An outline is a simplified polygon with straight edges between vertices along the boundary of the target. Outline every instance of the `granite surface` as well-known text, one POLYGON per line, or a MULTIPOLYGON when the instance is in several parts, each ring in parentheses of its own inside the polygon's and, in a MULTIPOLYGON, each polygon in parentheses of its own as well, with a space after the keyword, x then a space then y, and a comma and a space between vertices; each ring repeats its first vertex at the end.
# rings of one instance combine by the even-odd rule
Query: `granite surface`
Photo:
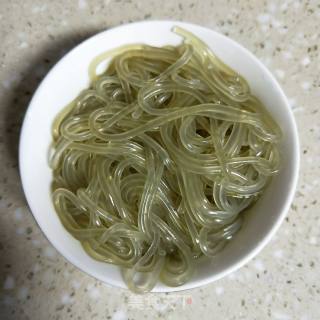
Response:
POLYGON ((134 319, 205 319, 224 320, 235 319, 320 320, 320 201, 318 197, 320 190, 320 114, 319 110, 320 90, 320 1, 225 1, 197 1, 193 0, 151 1, 118 0, 92 1, 44 1, 34 0, 8 1, 0 0, 0 7, 0 319, 111 319, 115 320, 134 319), (301 166, 299 186, 288 216, 275 237, 259 256, 240 270, 223 279, 205 287, 176 294, 150 294, 143 296, 136 296, 125 290, 111 288, 78 270, 64 259, 48 242, 34 220, 26 204, 19 179, 17 152, 20 126, 28 103, 35 89, 50 67, 66 52, 83 40, 99 31, 124 23, 145 19, 174 19, 192 22, 206 26, 229 36, 256 54, 276 76, 287 94, 298 124, 301 146, 301 166))

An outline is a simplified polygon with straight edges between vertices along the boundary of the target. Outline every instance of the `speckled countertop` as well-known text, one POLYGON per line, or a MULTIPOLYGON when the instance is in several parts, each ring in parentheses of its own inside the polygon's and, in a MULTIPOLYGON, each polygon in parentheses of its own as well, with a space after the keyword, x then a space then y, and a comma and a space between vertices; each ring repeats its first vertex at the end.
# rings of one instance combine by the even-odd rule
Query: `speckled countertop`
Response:
POLYGON ((118 0, 92 1, 56 1, 15 0, 11 1, 0 1, 0 222, 0 319, 75 319, 111 319, 115 320, 136 319, 211 319, 218 320, 241 319, 320 320, 320 202, 318 198, 320 191, 320 107, 320 1, 242 1, 197 1, 193 0, 153 1, 118 0), (288 216, 275 237, 258 257, 240 270, 223 279, 205 287, 176 294, 150 294, 143 296, 133 295, 125 290, 111 288, 81 272, 67 262, 48 242, 38 227, 26 205, 19 178, 17 158, 18 139, 22 118, 33 92, 50 67, 67 51, 84 39, 102 30, 120 24, 143 19, 173 19, 194 22, 224 33, 240 43, 257 55, 276 76, 286 92, 294 112, 299 129, 301 145, 301 168, 299 186, 288 216))

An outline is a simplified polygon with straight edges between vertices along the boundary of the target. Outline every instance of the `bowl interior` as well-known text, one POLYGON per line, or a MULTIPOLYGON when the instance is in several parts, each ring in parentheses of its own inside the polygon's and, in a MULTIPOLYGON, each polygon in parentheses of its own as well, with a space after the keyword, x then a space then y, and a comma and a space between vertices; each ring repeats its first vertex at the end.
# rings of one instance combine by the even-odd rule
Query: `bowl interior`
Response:
POLYGON ((250 211, 241 231, 231 243, 211 262, 202 263, 191 281, 178 288, 170 288, 159 283, 155 288, 154 292, 184 290, 208 283, 219 278, 243 265, 266 244, 283 219, 291 202, 296 184, 299 161, 297 132, 293 116, 282 90, 268 70, 248 51, 230 39, 211 30, 191 24, 169 21, 152 21, 124 25, 98 34, 76 47, 55 65, 38 88, 30 104, 24 121, 20 143, 20 169, 24 191, 30 207, 39 225, 47 237, 60 253, 76 266, 91 275, 109 284, 120 287, 126 287, 117 267, 96 261, 88 256, 77 241, 64 229, 53 207, 50 194, 50 187, 52 176, 47 157, 49 145, 51 141, 51 128, 54 117, 67 103, 76 97, 81 90, 89 85, 88 66, 92 59, 100 53, 119 46, 131 43, 145 43, 156 46, 180 43, 181 38, 170 31, 174 25, 179 25, 195 34, 207 43, 221 59, 245 77, 250 85, 252 92, 262 100, 281 127, 284 135, 281 146, 283 167, 279 175, 274 178, 263 196, 250 211))

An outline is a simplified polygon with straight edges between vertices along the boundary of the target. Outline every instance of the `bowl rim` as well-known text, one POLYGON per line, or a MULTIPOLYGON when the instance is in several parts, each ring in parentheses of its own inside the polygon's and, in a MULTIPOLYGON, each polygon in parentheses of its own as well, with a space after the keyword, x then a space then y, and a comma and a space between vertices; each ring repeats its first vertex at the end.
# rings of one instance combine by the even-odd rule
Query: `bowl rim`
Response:
POLYGON ((25 171, 23 167, 23 148, 28 116, 32 111, 33 103, 36 97, 49 74, 56 68, 71 54, 76 51, 81 49, 87 42, 93 41, 102 34, 117 29, 124 29, 133 27, 136 25, 147 25, 161 23, 174 25, 175 24, 205 29, 226 40, 232 42, 234 46, 243 51, 252 59, 273 84, 284 103, 288 112, 288 120, 293 129, 292 139, 294 156, 292 178, 290 188, 285 199, 282 211, 277 217, 271 228, 268 231, 265 237, 249 252, 236 262, 230 265, 217 274, 209 275, 203 279, 194 281, 186 284, 182 287, 176 287, 156 288, 151 292, 173 292, 182 291, 199 287, 216 281, 237 270, 246 264, 262 250, 269 242, 279 228, 288 212, 295 193, 298 181, 300 164, 300 146, 297 126, 287 98, 278 82, 273 75, 261 61, 250 51, 234 40, 210 28, 188 22, 172 20, 150 20, 146 21, 140 21, 119 25, 99 32, 81 42, 69 51, 52 66, 35 91, 26 111, 20 133, 19 144, 19 169, 23 190, 29 207, 37 223, 44 235, 60 254, 74 266, 85 273, 113 287, 128 289, 125 285, 113 282, 107 282, 103 279, 93 272, 86 270, 81 266, 69 255, 63 250, 59 243, 47 235, 44 231, 42 224, 35 214, 29 200, 28 191, 25 181, 25 171))

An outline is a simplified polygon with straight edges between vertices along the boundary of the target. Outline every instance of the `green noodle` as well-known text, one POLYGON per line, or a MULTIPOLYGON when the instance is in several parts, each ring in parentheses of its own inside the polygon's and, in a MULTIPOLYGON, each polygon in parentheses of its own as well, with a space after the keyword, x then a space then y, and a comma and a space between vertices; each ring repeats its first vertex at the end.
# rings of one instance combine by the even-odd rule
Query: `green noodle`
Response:
POLYGON ((120 266, 123 277, 129 288, 136 292, 148 292, 154 287, 159 279, 168 286, 179 286, 191 279, 199 259, 215 257, 235 235, 240 230, 245 210, 259 198, 273 175, 279 171, 280 161, 278 144, 281 138, 280 129, 259 100, 251 94, 247 81, 226 65, 200 40, 186 30, 175 26, 174 31, 184 38, 183 44, 158 48, 145 45, 130 45, 104 53, 93 60, 89 68, 90 88, 85 90, 58 115, 53 126, 53 145, 50 161, 53 172, 53 203, 62 223, 73 236, 80 241, 85 251, 95 259, 120 266), (98 65, 109 60, 108 68, 101 74, 97 74, 98 65))

